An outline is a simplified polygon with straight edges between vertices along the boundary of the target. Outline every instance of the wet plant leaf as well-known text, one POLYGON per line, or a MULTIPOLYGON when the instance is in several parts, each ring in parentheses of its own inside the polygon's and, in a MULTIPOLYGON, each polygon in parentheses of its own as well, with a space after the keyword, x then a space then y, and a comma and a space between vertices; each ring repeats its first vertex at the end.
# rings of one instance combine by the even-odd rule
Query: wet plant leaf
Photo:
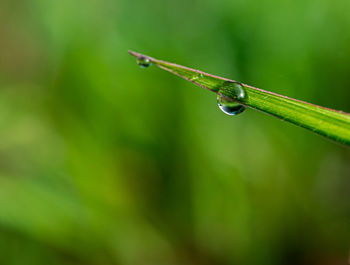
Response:
POLYGON ((179 76, 197 85, 215 93, 218 95, 220 109, 230 115, 235 115, 242 112, 247 107, 252 108, 269 114, 281 119, 312 131, 335 141, 350 145, 350 114, 316 105, 253 87, 236 81, 221 77, 212 75, 204 72, 153 58, 130 50, 129 53, 137 58, 139 65, 146 67, 153 64, 162 69, 179 76), (226 106, 221 105, 224 101, 226 106), (235 111, 224 111, 230 109, 235 111))

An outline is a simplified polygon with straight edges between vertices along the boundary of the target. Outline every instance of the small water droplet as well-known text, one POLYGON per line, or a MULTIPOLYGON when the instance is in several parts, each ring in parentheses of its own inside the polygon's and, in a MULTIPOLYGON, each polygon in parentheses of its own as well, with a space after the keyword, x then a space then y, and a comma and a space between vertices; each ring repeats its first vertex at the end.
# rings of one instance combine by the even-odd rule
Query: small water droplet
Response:
POLYGON ((192 80, 190 81, 195 81, 199 79, 203 78, 203 74, 199 73, 201 74, 198 73, 195 73, 190 79, 192 80))
POLYGON ((236 100, 240 100, 245 98, 245 93, 243 88, 241 84, 237 82, 234 82, 226 81, 222 86, 218 92, 217 97, 217 102, 219 107, 225 114, 233 116, 233 115, 237 115, 243 112, 246 108, 244 105, 239 104, 236 100))
POLYGON ((152 65, 151 61, 148 58, 144 57, 139 57, 137 60, 137 64, 142 68, 146 68, 152 65))

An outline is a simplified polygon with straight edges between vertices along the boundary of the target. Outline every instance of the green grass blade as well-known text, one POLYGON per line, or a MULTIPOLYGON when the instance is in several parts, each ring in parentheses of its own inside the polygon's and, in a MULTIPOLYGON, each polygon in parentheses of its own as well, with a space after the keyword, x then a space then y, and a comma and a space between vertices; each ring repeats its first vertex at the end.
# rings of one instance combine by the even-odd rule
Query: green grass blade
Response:
MULTIPOLYGON (((326 137, 345 144, 350 145, 350 114, 319 106, 284 96, 247 85, 241 83, 244 89, 246 95, 243 99, 235 100, 245 106, 256 109, 310 130, 326 137)), ((185 79, 199 86, 207 89, 213 92, 218 93, 223 84, 228 81, 232 82, 236 81, 216 76, 179 65, 163 61, 141 54, 129 50, 129 53, 139 59, 148 61, 162 69, 168 71, 185 79)))

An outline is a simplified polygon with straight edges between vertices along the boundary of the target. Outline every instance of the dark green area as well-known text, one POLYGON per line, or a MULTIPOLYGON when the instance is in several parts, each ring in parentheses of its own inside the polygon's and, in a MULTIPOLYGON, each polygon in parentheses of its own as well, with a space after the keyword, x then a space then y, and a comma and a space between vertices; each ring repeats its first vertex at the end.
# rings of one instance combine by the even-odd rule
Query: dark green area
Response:
POLYGON ((350 112, 350 2, 338 0, 258 1, 215 1, 161 0, 140 1, 2 0, 0 6, 0 235, 0 264, 92 264, 181 264, 196 265, 219 264, 269 265, 286 264, 345 264, 349 254, 350 222, 350 152, 347 148, 277 119, 249 109, 236 117, 225 115, 217 108, 216 95, 158 69, 141 69, 126 51, 130 49, 319 105, 350 112))

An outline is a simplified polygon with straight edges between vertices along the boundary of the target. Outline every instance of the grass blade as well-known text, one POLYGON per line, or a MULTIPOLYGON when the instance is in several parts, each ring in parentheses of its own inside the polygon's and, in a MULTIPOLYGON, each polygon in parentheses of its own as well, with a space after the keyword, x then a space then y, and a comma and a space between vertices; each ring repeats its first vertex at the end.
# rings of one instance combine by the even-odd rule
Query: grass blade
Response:
MULTIPOLYGON (((350 145, 350 114, 319 106, 284 96, 240 83, 244 89, 246 96, 240 99, 236 99, 237 102, 248 107, 259 110, 317 133, 335 141, 350 145)), ((215 93, 219 92, 225 82, 237 82, 233 80, 216 76, 193 69, 153 58, 149 56, 131 51, 128 52, 139 60, 148 61, 160 68, 179 76, 199 86, 209 90, 215 93)))

